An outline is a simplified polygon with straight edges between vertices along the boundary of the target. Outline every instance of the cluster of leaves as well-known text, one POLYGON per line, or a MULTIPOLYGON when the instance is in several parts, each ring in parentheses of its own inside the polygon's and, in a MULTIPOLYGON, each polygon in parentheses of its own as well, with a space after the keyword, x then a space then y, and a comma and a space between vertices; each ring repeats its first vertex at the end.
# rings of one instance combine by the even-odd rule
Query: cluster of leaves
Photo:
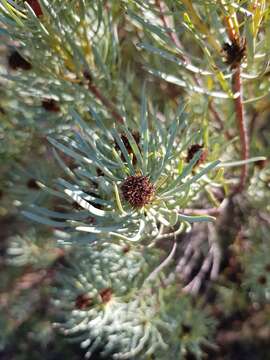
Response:
POLYGON ((165 353, 170 349, 169 358, 173 358, 179 353, 185 353, 189 348, 195 353, 200 354, 199 344, 204 342, 210 334, 214 324, 206 317, 203 322, 201 318, 206 316, 197 309, 193 309, 188 298, 183 295, 179 298, 175 287, 163 289, 160 280, 149 283, 145 283, 145 276, 149 270, 151 262, 158 260, 151 253, 143 252, 135 247, 128 247, 124 244, 120 245, 104 244, 91 249, 87 248, 72 255, 70 268, 64 274, 59 275, 58 283, 55 289, 55 304, 62 314, 62 324, 57 324, 65 335, 79 336, 82 348, 86 349, 86 358, 91 357, 95 350, 102 346, 101 354, 105 357, 113 353, 113 358, 120 359, 135 358, 143 358, 147 355, 165 353), (194 334, 183 339, 183 345, 179 339, 185 325, 198 332, 198 337, 194 334), (170 339, 168 345, 168 334, 170 339))

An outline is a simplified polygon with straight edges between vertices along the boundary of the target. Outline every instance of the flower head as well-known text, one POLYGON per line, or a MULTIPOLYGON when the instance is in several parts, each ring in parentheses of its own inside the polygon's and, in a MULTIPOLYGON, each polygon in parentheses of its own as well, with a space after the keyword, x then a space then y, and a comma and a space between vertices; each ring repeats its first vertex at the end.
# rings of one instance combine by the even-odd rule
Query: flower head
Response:
POLYGON ((74 139, 62 138, 60 142, 53 139, 48 139, 57 149, 73 159, 72 168, 68 168, 55 150, 56 157, 70 179, 59 179, 57 191, 46 189, 61 197, 65 197, 72 205, 70 212, 64 214, 36 208, 38 214, 32 215, 28 211, 26 215, 44 223, 59 227, 74 228, 79 231, 90 233, 93 240, 109 235, 132 241, 152 239, 159 236, 160 224, 171 229, 181 230, 185 224, 195 221, 210 221, 210 217, 201 217, 183 216, 181 212, 207 181, 203 182, 204 177, 218 162, 203 166, 198 163, 202 153, 201 148, 196 150, 189 162, 185 164, 186 155, 194 134, 189 134, 187 123, 187 115, 181 107, 168 129, 164 124, 160 124, 157 119, 153 119, 150 126, 145 112, 142 111, 141 121, 138 125, 136 132, 132 132, 129 126, 121 126, 108 130, 103 122, 102 118, 92 111, 92 115, 96 119, 97 129, 90 128, 80 117, 77 113, 72 112, 81 129, 81 133, 76 133, 74 139), (73 208, 75 201, 78 205, 77 210, 73 208), (196 172, 192 170, 197 163, 196 172))
POLYGON ((231 44, 226 42, 223 46, 223 51, 225 52, 226 58, 226 63, 232 68, 236 67, 237 65, 241 63, 246 54, 246 39, 236 39, 238 40, 234 40, 231 44))
POLYGON ((68 266, 64 266, 56 273, 57 285, 52 291, 53 302, 60 315, 55 325, 63 334, 72 338, 80 339, 81 345, 85 352, 85 358, 91 358, 97 348, 101 348, 101 354, 105 359, 109 356, 114 359, 139 359, 144 358, 145 353, 158 355, 158 359, 167 359, 168 349, 173 354, 173 358, 178 358, 178 353, 183 353, 189 348, 196 348, 205 336, 213 331, 213 322, 202 309, 196 306, 183 294, 179 295, 179 289, 174 286, 162 287, 159 278, 153 279, 149 282, 145 282, 145 277, 157 261, 156 257, 149 248, 142 255, 137 246, 131 246, 128 253, 124 253, 125 245, 114 244, 110 243, 75 250, 67 256, 68 266), (186 334, 188 330, 190 334, 188 341, 186 334))
POLYGON ((124 200, 130 203, 131 206, 135 208, 141 208, 146 205, 150 203, 155 191, 154 185, 150 182, 148 176, 136 175, 134 176, 130 176, 125 179, 121 186, 121 189, 124 200))

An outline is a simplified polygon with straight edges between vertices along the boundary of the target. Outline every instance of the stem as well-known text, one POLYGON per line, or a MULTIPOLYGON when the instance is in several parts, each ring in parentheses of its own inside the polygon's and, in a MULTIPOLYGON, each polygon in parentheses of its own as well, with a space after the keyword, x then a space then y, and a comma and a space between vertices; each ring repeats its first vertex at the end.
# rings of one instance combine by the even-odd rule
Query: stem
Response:
MULTIPOLYGON (((235 68, 232 78, 232 87, 234 93, 239 93, 239 95, 234 101, 235 107, 236 119, 239 131, 240 138, 241 152, 241 157, 244 161, 248 159, 249 155, 249 140, 247 128, 244 113, 242 93, 241 70, 241 63, 238 63, 235 68)), ((239 28, 237 19, 235 14, 231 14, 231 18, 226 16, 224 20, 226 29, 228 36, 232 42, 236 42, 240 38, 239 32, 239 28)), ((239 183, 234 190, 234 194, 238 192, 242 192, 244 188, 248 172, 248 164, 246 163, 242 165, 241 173, 239 183)))
POLYGON ((83 75, 84 77, 87 81, 88 88, 91 93, 104 105, 114 118, 115 120, 121 124, 125 123, 123 118, 118 111, 114 104, 109 101, 100 91, 94 83, 93 83, 91 74, 87 71, 84 71, 83 75))
POLYGON ((222 119, 219 114, 216 110, 211 101, 209 103, 209 109, 213 115, 216 121, 220 127, 220 130, 223 131, 227 139, 230 140, 233 138, 228 131, 229 130, 224 130, 223 120, 222 119))
MULTIPOLYGON (((234 100, 235 106, 236 119, 239 131, 240 136, 241 152, 241 156, 242 160, 247 160, 249 156, 249 142, 247 128, 245 119, 244 114, 242 94, 241 72, 240 63, 236 68, 232 80, 232 84, 234 93, 239 93, 239 96, 234 100)), ((234 192, 241 192, 244 188, 248 172, 248 164, 246 163, 242 165, 241 173, 239 183, 234 192)))
POLYGON ((162 269, 168 265, 172 260, 176 250, 177 246, 177 242, 175 240, 172 247, 172 248, 169 254, 162 262, 162 263, 155 268, 146 279, 144 282, 145 283, 149 281, 153 281, 162 269))
POLYGON ((218 208, 210 208, 206 209, 186 209, 182 212, 181 213, 185 215, 212 215, 216 216, 220 214, 221 210, 218 208))
POLYGON ((88 88, 97 99, 104 105, 114 118, 116 121, 122 124, 124 123, 124 119, 123 118, 119 113, 115 106, 109 101, 91 81, 89 81, 88 86, 88 88))
MULTIPOLYGON (((170 29, 170 26, 168 17, 164 15, 165 11, 166 10, 165 5, 162 1, 158 0, 155 0, 156 5, 159 9, 160 13, 160 18, 162 22, 164 27, 170 29)), ((171 31, 168 32, 170 38, 177 48, 182 49, 183 49, 183 47, 177 36, 175 32, 171 31)), ((181 60, 186 60, 183 56, 179 55, 177 55, 183 59, 181 60)))
POLYGON ((231 41, 235 41, 239 36, 239 33, 235 30, 234 23, 234 22, 231 17, 226 16, 224 20, 224 21, 226 27, 228 36, 231 41))

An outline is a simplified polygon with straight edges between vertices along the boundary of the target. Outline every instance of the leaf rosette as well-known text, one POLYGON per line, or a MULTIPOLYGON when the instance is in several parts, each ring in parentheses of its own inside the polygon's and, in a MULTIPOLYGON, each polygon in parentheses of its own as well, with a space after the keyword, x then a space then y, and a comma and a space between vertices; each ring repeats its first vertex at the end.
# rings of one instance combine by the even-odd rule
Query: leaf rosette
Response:
POLYGON ((60 141, 49 137, 50 142, 55 148, 54 153, 60 165, 68 177, 57 180, 57 190, 48 189, 44 184, 45 189, 62 199, 66 199, 70 204, 76 204, 76 208, 66 213, 51 211, 38 207, 34 207, 34 212, 24 212, 27 216, 34 220, 56 227, 72 228, 90 234, 90 238, 94 239, 105 234, 131 241, 136 241, 159 238, 160 230, 168 229, 167 233, 175 235, 191 223, 196 222, 214 220, 209 216, 185 216, 182 210, 188 207, 189 203, 197 197, 199 192, 209 179, 201 182, 209 171, 217 165, 219 161, 197 166, 203 151, 199 149, 187 163, 186 158, 186 153, 191 144, 201 139, 201 132, 190 132, 184 105, 179 108, 174 119, 168 128, 158 120, 148 121, 146 101, 144 94, 143 97, 140 122, 135 132, 130 129, 127 124, 122 124, 111 129, 107 129, 100 115, 91 110, 92 117, 96 120, 96 128, 90 128, 74 110, 72 114, 81 130, 74 134, 74 138, 62 137, 60 141), (59 155, 59 151, 71 159, 69 167, 59 155))

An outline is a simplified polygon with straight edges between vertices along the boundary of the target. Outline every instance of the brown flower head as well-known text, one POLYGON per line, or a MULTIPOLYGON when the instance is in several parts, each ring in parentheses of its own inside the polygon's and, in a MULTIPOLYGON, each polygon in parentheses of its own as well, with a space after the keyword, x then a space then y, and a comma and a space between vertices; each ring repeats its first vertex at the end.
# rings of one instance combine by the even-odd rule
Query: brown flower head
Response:
POLYGON ((30 6, 34 12, 37 17, 41 17, 43 14, 41 7, 38 1, 39 0, 26 0, 26 1, 30 6))
POLYGON ((106 303, 110 301, 112 297, 112 289, 108 288, 106 288, 102 290, 99 293, 99 294, 101 297, 103 303, 106 303))
POLYGON ((79 295, 78 295, 75 301, 75 306, 77 309, 84 310, 88 308, 92 305, 92 300, 90 296, 86 294, 81 294, 79 295))
POLYGON ((53 112, 59 112, 60 110, 60 108, 57 102, 53 99, 46 99, 42 100, 42 106, 46 111, 53 112))
POLYGON ((259 160, 255 162, 254 165, 260 169, 261 169, 261 170, 265 168, 267 164, 267 160, 259 160))
POLYGON ((8 65, 10 69, 15 70, 21 69, 24 70, 30 70, 32 67, 31 63, 22 57, 18 51, 15 50, 11 52, 8 58, 8 65))
POLYGON ((246 52, 246 39, 236 39, 230 44, 231 43, 226 43, 223 45, 223 49, 225 53, 226 59, 226 63, 232 68, 234 68, 241 63, 241 62, 245 56, 246 52))
POLYGON ((270 264, 267 264, 265 267, 265 271, 270 272, 270 264))
MULTIPOLYGON (((132 154, 133 156, 133 164, 135 165, 137 161, 136 157, 133 151, 127 136, 125 134, 121 134, 121 139, 129 155, 132 154)), ((135 141, 139 148, 140 136, 139 132, 135 131, 132 131, 132 135, 135 141)), ((121 150, 117 143, 116 142, 115 145, 115 146, 117 150, 122 151, 121 150)), ((124 162, 124 156, 121 151, 121 154, 121 158, 124 162)))
POLYGON ((34 178, 30 178, 27 182, 27 184, 26 184, 29 189, 34 190, 39 190, 41 189, 38 183, 34 178))
MULTIPOLYGON (((198 151, 203 149, 203 145, 197 144, 195 144, 189 147, 186 159, 186 162, 190 162, 194 156, 198 151)), ((195 165, 198 165, 202 163, 206 160, 207 155, 207 151, 208 150, 204 149, 199 159, 195 165)))
POLYGON ((134 176, 130 176, 122 183, 121 188, 123 197, 132 207, 136 208, 140 208, 144 206, 149 203, 152 199, 155 191, 155 187, 149 180, 147 176, 136 175, 134 176))
POLYGON ((266 276, 262 275, 260 276, 259 276, 257 280, 259 284, 264 285, 267 283, 267 279, 266 276))

